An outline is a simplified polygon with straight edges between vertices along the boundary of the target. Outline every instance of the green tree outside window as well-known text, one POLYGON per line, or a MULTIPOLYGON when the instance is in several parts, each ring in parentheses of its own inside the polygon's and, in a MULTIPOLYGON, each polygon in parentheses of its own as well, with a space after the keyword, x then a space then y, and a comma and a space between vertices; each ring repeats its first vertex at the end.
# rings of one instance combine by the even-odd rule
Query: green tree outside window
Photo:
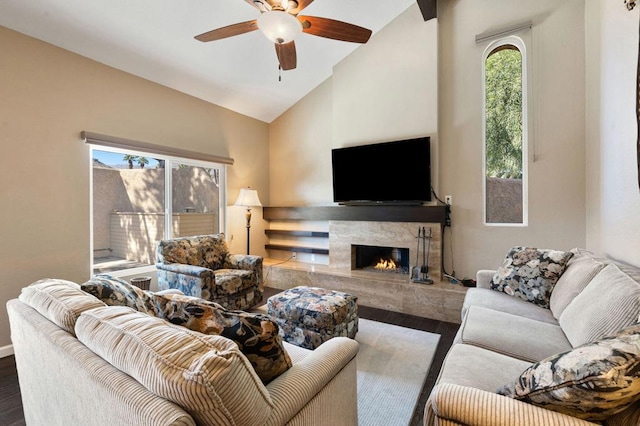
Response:
POLYGON ((522 56, 520 51, 512 45, 505 45, 494 50, 487 58, 485 64, 486 150, 486 177, 499 178, 521 179, 523 174, 522 140, 523 135, 522 104, 522 56))

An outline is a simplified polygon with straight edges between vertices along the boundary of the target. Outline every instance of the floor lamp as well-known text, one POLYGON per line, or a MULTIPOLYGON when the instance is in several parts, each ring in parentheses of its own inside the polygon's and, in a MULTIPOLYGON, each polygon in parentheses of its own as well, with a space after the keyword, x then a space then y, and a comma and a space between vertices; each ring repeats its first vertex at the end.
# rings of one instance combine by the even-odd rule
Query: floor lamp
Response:
POLYGON ((245 215, 246 219, 247 237, 247 255, 250 254, 250 249, 251 207, 261 207, 262 205, 259 199, 257 191, 249 188, 242 188, 234 205, 239 206, 246 207, 246 211, 245 215))

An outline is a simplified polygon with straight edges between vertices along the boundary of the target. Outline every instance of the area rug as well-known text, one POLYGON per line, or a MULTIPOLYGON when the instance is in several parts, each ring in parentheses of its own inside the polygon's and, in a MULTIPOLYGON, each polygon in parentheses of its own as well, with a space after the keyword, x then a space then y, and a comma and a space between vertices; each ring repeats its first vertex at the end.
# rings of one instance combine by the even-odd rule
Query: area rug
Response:
MULTIPOLYGON (((359 329, 355 339, 360 344, 357 358, 358 426, 374 426, 385 425, 402 426, 409 425, 434 356, 440 336, 436 334, 365 319, 359 317, 359 329)), ((265 304, 254 309, 254 311, 266 314, 267 309, 265 304)))
POLYGON ((364 319, 360 318, 359 329, 356 339, 360 345, 357 357, 358 409, 359 426, 388 425, 408 425, 410 421, 435 353, 440 336, 435 334, 364 319))

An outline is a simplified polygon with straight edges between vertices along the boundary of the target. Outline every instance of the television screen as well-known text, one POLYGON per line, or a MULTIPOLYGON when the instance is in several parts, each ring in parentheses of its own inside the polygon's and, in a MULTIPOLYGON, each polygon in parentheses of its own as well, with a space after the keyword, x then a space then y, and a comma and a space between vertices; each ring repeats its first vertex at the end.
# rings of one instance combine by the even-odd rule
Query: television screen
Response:
POLYGON ((332 154, 333 187, 334 201, 343 204, 420 204, 431 199, 430 144, 430 137, 422 137, 413 139, 333 149, 332 154))

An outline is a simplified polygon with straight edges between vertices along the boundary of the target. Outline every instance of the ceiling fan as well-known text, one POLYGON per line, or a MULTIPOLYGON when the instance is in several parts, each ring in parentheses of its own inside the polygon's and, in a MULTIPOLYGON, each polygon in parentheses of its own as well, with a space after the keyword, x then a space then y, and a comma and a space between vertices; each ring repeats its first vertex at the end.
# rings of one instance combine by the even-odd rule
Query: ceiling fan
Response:
POLYGON ((301 33, 305 33, 335 40, 359 43, 366 43, 372 34, 371 30, 341 21, 325 18, 310 16, 299 16, 298 14, 315 0, 244 0, 262 13, 257 19, 235 24, 212 30, 196 36, 195 39, 204 42, 214 41, 250 32, 260 29, 268 39, 274 42, 279 63, 282 70, 288 70, 295 69, 297 65, 297 57, 294 39, 301 33))

